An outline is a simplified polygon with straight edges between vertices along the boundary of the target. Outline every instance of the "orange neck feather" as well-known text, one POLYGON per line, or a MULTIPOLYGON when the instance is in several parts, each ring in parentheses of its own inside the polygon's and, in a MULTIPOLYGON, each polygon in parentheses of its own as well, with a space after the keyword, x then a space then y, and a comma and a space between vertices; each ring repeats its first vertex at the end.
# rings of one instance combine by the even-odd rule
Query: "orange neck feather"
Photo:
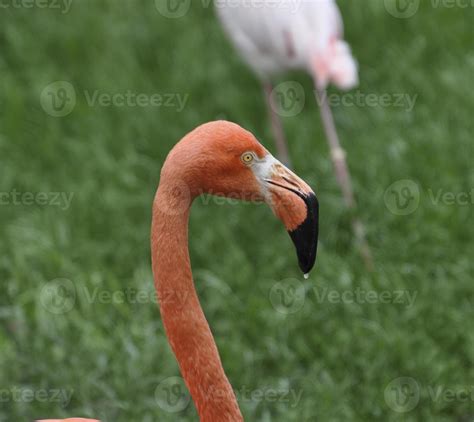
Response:
POLYGON ((191 200, 185 200, 185 203, 176 201, 176 186, 167 178, 161 180, 154 204, 152 227, 152 262, 155 284, 158 294, 162 319, 169 341, 180 367, 182 374, 191 394, 202 422, 238 422, 243 421, 233 390, 225 374, 214 339, 200 304, 193 282, 188 247, 188 224, 191 200))

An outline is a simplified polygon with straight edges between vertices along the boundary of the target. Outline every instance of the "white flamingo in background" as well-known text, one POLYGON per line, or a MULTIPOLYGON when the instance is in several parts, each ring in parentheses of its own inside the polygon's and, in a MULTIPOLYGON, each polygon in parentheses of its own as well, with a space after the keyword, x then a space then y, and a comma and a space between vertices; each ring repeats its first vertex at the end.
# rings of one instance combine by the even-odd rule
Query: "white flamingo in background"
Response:
MULTIPOLYGON (((272 81, 274 76, 293 69, 305 70, 311 75, 314 81, 323 124, 326 133, 337 178, 347 207, 354 210, 356 205, 345 153, 340 143, 331 110, 327 102, 326 87, 332 83, 341 89, 350 89, 358 85, 358 67, 349 46, 343 39, 343 21, 335 0, 214 0, 217 14, 234 45, 262 82, 278 153, 280 160, 289 165, 290 158, 281 120, 276 107, 272 81)), ((372 268, 371 253, 365 238, 365 232, 362 222, 354 216, 353 229, 361 248, 361 252, 367 267, 372 268)))

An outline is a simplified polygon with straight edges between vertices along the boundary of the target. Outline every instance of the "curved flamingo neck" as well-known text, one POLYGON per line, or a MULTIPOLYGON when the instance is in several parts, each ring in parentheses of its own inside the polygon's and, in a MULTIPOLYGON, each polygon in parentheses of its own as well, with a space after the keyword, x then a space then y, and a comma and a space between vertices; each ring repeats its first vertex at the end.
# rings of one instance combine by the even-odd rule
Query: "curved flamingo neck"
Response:
POLYGON ((214 339, 200 304, 193 282, 188 247, 188 224, 191 200, 183 206, 175 201, 172 191, 175 186, 162 179, 155 200, 153 209, 151 245, 152 251, 152 264, 156 290, 158 294, 162 319, 170 344, 179 364, 183 377, 188 387, 202 422, 238 422, 243 421, 233 390, 225 374, 214 339))

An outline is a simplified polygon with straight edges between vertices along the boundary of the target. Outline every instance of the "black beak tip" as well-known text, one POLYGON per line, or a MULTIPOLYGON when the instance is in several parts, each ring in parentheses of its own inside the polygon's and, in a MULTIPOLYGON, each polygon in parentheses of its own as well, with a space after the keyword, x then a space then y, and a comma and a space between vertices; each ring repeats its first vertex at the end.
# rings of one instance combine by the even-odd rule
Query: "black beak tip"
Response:
POLYGON ((309 274, 313 267, 314 267, 315 261, 314 259, 313 262, 305 256, 298 256, 298 263, 300 268, 304 275, 305 274, 309 274))
POLYGON ((318 242, 319 226, 319 204, 315 195, 311 193, 303 198, 307 207, 307 218, 294 230, 289 232, 289 234, 292 239, 296 249, 299 265, 304 274, 308 274, 312 269, 316 260, 318 242))

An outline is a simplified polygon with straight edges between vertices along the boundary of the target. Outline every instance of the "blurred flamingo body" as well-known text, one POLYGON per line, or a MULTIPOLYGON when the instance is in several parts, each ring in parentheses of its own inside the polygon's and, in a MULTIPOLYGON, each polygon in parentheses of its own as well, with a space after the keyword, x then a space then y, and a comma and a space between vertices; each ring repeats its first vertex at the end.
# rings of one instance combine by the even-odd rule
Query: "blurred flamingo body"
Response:
MULTIPOLYGON (((292 69, 303 70, 310 74, 314 81, 324 129, 327 137, 337 180, 341 188, 346 206, 351 209, 356 207, 350 174, 346 160, 346 154, 340 143, 331 110, 327 102, 326 88, 330 83, 345 91, 358 85, 358 65, 351 52, 350 46, 343 38, 343 23, 340 11, 335 0, 281 0, 273 2, 266 0, 233 0, 232 2, 215 0, 215 8, 225 30, 241 55, 258 76, 262 83, 278 154, 280 160, 290 166, 291 161, 287 143, 275 98, 272 80, 275 76, 292 69)), ((365 230, 361 220, 354 216, 352 225, 365 263, 368 269, 372 269, 372 261, 370 249, 365 238, 365 230)))
POLYGON ((343 40, 343 24, 340 12, 334 0, 306 0, 298 1, 284 0, 273 3, 263 0, 253 2, 254 6, 250 6, 246 0, 239 0, 231 2, 221 2, 216 0, 216 9, 224 27, 241 54, 262 80, 266 81, 274 75, 293 69, 305 70, 314 76, 320 88, 325 88, 329 83, 333 83, 340 88, 349 89, 357 85, 358 81, 357 65, 351 53, 349 45, 343 40))

